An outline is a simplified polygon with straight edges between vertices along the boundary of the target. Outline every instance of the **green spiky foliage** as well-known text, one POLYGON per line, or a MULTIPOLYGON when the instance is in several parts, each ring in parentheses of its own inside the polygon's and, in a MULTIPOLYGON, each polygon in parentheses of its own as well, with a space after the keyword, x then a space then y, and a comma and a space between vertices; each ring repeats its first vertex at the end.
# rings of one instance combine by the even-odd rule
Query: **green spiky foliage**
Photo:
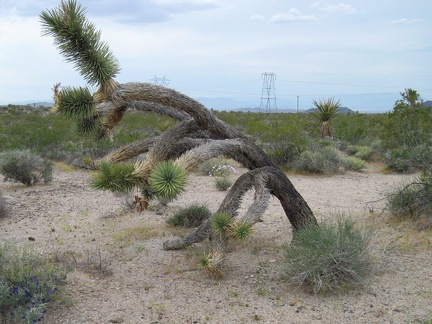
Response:
POLYGON ((252 230, 252 224, 246 221, 241 220, 239 221, 232 221, 230 225, 229 226, 229 230, 228 230, 230 237, 231 237, 238 240, 242 240, 246 239, 251 236, 252 230))
POLYGON ((214 234, 219 235, 227 235, 229 231, 230 226, 232 222, 232 218, 230 214, 226 212, 217 212, 213 217, 211 223, 211 227, 213 231, 214 234))
POLYGON ((99 166, 98 172, 93 179, 91 186, 93 189, 100 190, 108 190, 114 192, 129 192, 136 187, 140 185, 140 179, 133 175, 134 169, 133 164, 124 163, 118 164, 102 162, 99 166))
POLYGON ((200 253, 199 257, 199 261, 198 261, 201 266, 212 275, 218 278, 222 278, 223 276, 220 268, 221 268, 224 259, 223 254, 219 251, 214 251, 204 250, 200 253))
POLYGON ((92 116, 94 117, 85 118, 78 121, 77 120, 75 131, 78 135, 83 136, 92 135, 96 134, 99 137, 101 137, 101 130, 100 128, 101 124, 100 119, 96 117, 98 116, 92 116))
POLYGON ((55 43, 66 60, 74 63, 76 68, 88 83, 92 85, 102 85, 113 77, 120 71, 120 67, 116 59, 113 55, 108 45, 100 40, 100 33, 92 23, 85 18, 86 10, 74 0, 67 1, 61 1, 59 7, 51 10, 43 11, 40 16, 42 23, 45 35, 54 37, 55 43))
POLYGON ((151 187, 157 197, 164 200, 170 201, 176 198, 180 194, 184 191, 186 184, 186 174, 184 170, 175 164, 171 161, 162 161, 155 166, 150 175, 150 181, 151 187))
POLYGON ((69 119, 77 121, 90 118, 94 113, 93 97, 88 88, 84 88, 80 87, 78 88, 66 87, 61 92, 61 99, 58 103, 57 110, 59 112, 64 116, 69 119))
POLYGON ((313 103, 314 109, 310 114, 321 123, 321 137, 331 136, 331 132, 330 123, 336 116, 338 112, 340 105, 340 101, 333 98, 330 98, 326 100, 314 100, 313 103))

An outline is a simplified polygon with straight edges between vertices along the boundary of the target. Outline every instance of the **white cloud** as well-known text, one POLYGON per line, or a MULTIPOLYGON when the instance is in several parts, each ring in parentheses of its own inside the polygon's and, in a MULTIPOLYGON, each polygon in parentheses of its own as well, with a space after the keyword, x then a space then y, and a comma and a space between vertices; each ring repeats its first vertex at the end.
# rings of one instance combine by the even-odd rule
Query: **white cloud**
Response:
MULTIPOLYGON (((356 14, 360 12, 355 8, 350 5, 344 3, 340 3, 336 5, 325 4, 324 6, 323 6, 319 8, 319 10, 332 14, 346 14, 344 15, 351 14, 356 14)), ((318 7, 320 6, 320 3, 314 3, 313 6, 318 7)))
POLYGON ((416 23, 421 21, 420 19, 416 19, 400 18, 402 19, 394 20, 390 21, 389 24, 398 24, 403 25, 407 24, 416 23))
POLYGON ((269 20, 270 23, 295 23, 302 22, 311 23, 315 23, 319 21, 314 15, 304 15, 298 10, 294 8, 291 8, 288 13, 282 13, 274 14, 269 20))
POLYGON ((265 20, 265 16, 261 15, 254 15, 249 18, 252 21, 263 21, 265 20))

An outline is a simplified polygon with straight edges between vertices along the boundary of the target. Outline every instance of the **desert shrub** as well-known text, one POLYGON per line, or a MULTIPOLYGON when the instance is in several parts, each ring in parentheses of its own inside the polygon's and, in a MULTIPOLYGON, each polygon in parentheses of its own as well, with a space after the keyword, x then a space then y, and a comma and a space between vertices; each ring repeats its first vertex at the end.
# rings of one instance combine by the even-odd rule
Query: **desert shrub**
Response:
POLYGON ((341 288, 357 285, 363 283, 365 278, 370 274, 371 266, 367 252, 371 237, 371 233, 357 228, 351 219, 338 216, 336 222, 317 225, 313 224, 304 227, 295 232, 292 243, 283 247, 284 258, 283 265, 283 273, 289 283, 301 285, 305 284, 312 288, 314 293, 337 290, 341 288))
POLYGON ((334 136, 339 140, 350 144, 351 145, 361 145, 361 143, 369 143, 380 136, 382 128, 382 121, 385 115, 381 114, 361 114, 358 113, 354 114, 339 114, 337 119, 336 117, 333 122, 334 136))
POLYGON ((383 130, 381 136, 382 143, 387 151, 384 157, 384 161, 390 169, 400 172, 405 172, 410 169, 417 168, 420 161, 418 153, 422 152, 421 148, 426 147, 430 148, 432 135, 432 108, 424 106, 419 94, 414 90, 410 89, 406 89, 401 93, 402 99, 397 101, 392 112, 387 114, 383 122, 383 130))
POLYGON ((229 189, 231 186, 233 182, 232 181, 228 176, 223 176, 221 177, 215 177, 214 182, 217 190, 221 191, 225 191, 229 189))
POLYGON ((228 161, 229 160, 224 160, 220 158, 212 158, 214 159, 207 160, 199 165, 198 168, 198 172, 202 175, 215 177, 220 176, 228 176, 239 173, 238 172, 238 170, 233 167, 228 161))
POLYGON ((52 182, 52 163, 33 153, 29 150, 14 150, 12 151, 8 151, 0 155, 0 171, 4 177, 4 181, 14 181, 22 183, 28 186, 38 183, 42 180, 46 183, 52 182))
POLYGON ((308 122, 305 117, 295 114, 282 114, 274 113, 272 114, 251 114, 251 117, 247 120, 246 127, 247 133, 255 139, 257 143, 273 160, 277 165, 284 166, 291 163, 298 158, 301 152, 306 149, 308 139, 306 131, 308 122))
POLYGON ((331 146, 326 146, 311 150, 307 150, 300 154, 299 158, 294 164, 294 168, 299 171, 303 171, 312 173, 325 174, 334 174, 339 168, 342 164, 342 160, 338 150, 331 146))
POLYGON ((366 165, 366 162, 363 160, 359 158, 351 156, 347 156, 343 161, 343 165, 346 170, 355 171, 359 171, 363 169, 366 165))
POLYGON ((201 174, 210 176, 214 178, 214 183, 216 188, 221 191, 225 191, 232 185, 233 181, 231 180, 231 176, 238 173, 238 170, 235 168, 227 161, 218 158, 216 159, 212 159, 205 162, 200 165, 198 170, 201 174))
POLYGON ((367 146, 353 145, 349 145, 347 148, 347 152, 349 155, 353 155, 357 158, 364 160, 368 160, 368 159, 372 152, 372 148, 367 146))
POLYGON ((207 160, 202 163, 198 166, 197 170, 200 175, 207 176, 211 175, 211 171, 212 171, 214 167, 220 163, 220 159, 215 158, 213 159, 207 160))
POLYGON ((181 209, 174 214, 174 215, 167 219, 167 224, 175 226, 192 227, 198 227, 202 222, 210 217, 211 213, 207 206, 200 204, 193 204, 181 209))
POLYGON ((43 317, 46 311, 47 304, 55 295, 59 282, 65 279, 66 274, 66 270, 46 260, 33 250, 29 248, 19 248, 8 245, 0 245, 0 323, 36 323, 43 317))
POLYGON ((287 140, 274 141, 276 142, 265 143, 264 149, 268 156, 273 160, 276 165, 283 166, 288 165, 294 161, 299 157, 301 153, 304 149, 304 145, 298 145, 298 143, 291 142, 287 140))
POLYGON ((8 209, 6 200, 3 196, 2 192, 0 190, 0 218, 6 217, 8 213, 8 209))
POLYGON ((407 171, 412 170, 413 164, 412 160, 410 156, 409 148, 405 146, 400 147, 386 151, 384 155, 383 160, 386 165, 388 169, 402 173, 409 172, 407 171))
POLYGON ((432 220, 432 173, 429 171, 425 171, 417 178, 411 182, 400 184, 397 189, 396 189, 388 195, 389 208, 393 215, 397 217, 402 217, 407 216, 411 218, 416 219, 421 216, 426 216, 432 220))
POLYGON ((210 176, 217 177, 229 177, 230 175, 237 174, 238 172, 233 166, 227 163, 223 162, 222 162, 213 166, 210 172, 209 173, 210 176))

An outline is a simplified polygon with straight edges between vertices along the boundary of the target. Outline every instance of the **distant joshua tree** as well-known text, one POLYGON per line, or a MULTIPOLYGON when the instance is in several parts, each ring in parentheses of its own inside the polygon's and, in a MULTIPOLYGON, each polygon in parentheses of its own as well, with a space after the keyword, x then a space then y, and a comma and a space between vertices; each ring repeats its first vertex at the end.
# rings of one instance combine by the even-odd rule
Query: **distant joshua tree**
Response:
POLYGON ((270 195, 277 197, 294 229, 298 229, 307 224, 317 222, 308 205, 286 176, 258 146, 247 137, 229 125, 218 119, 200 103, 171 89, 147 83, 118 83, 113 79, 121 69, 108 45, 100 40, 100 32, 85 17, 86 10, 73 0, 64 1, 56 8, 42 12, 40 16, 45 35, 53 36, 55 44, 67 61, 72 62, 91 87, 66 87, 60 90, 58 84, 54 86, 55 110, 76 123, 81 134, 94 134, 100 138, 110 134, 129 109, 144 112, 152 112, 169 116, 177 121, 176 125, 167 130, 158 137, 127 145, 112 152, 93 164, 97 172, 92 186, 97 189, 129 193, 134 188, 140 189, 144 199, 152 195, 168 201, 176 198, 184 189, 188 172, 204 161, 219 156, 225 156, 237 161, 249 170, 236 181, 221 204, 217 212, 205 221, 193 232, 183 238, 164 242, 164 250, 181 249, 210 237, 213 249, 209 258, 217 265, 221 258, 225 244, 230 237, 242 237, 260 218, 267 206, 270 195), (254 202, 244 214, 240 216, 238 210, 243 196, 250 188, 255 190, 254 202), (145 152, 145 159, 135 159, 134 163, 127 162, 145 152), (91 92, 95 87, 97 92, 91 92))
POLYGON ((326 100, 314 100, 313 103, 314 109, 311 113, 320 123, 320 133, 322 138, 331 136, 331 127, 330 123, 336 116, 340 107, 340 102, 338 99, 336 102, 334 98, 330 98, 326 100))

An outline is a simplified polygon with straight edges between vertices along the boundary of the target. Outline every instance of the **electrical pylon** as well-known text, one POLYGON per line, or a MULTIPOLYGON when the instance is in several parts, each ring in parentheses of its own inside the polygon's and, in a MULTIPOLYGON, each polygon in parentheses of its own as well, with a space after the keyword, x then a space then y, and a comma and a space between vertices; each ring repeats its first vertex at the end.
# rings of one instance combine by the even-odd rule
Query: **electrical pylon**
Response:
POLYGON ((151 82, 155 85, 167 87, 169 85, 169 81, 171 81, 164 76, 163 78, 159 78, 155 76, 153 79, 150 79, 151 82))
POLYGON ((272 111, 277 109, 276 93, 275 88, 275 84, 276 76, 274 73, 270 72, 263 72, 262 75, 263 82, 261 99, 260 108, 261 111, 265 109, 265 112, 268 113, 272 111))

